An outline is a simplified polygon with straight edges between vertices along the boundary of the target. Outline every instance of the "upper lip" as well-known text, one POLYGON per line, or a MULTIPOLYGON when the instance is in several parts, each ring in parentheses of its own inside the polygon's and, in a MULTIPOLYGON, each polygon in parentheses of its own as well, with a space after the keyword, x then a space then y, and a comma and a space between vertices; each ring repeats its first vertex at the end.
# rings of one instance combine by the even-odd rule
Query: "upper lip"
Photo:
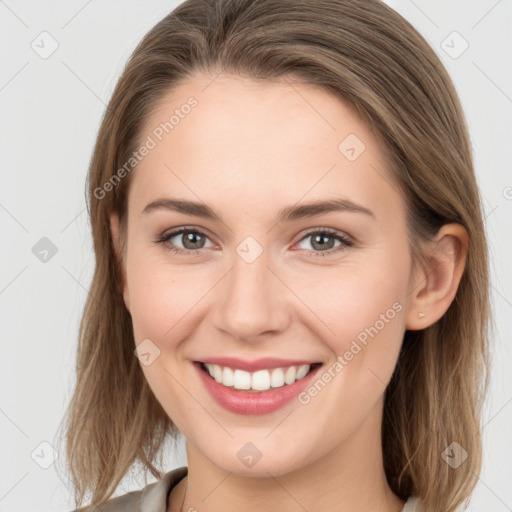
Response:
POLYGON ((201 363, 214 364, 221 366, 226 366, 231 368, 244 370, 250 372, 258 371, 259 370, 293 366, 297 366, 305 364, 311 364, 320 363, 317 361, 297 360, 273 358, 262 358, 254 360, 246 360, 235 357, 212 357, 199 360, 197 361, 201 363))

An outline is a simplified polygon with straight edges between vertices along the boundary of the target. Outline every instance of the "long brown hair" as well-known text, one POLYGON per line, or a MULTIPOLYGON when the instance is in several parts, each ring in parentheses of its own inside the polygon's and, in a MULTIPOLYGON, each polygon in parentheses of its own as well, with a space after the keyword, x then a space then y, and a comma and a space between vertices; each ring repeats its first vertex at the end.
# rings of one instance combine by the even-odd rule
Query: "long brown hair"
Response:
POLYGON ((186 0, 148 32, 130 57, 104 114, 90 165, 86 193, 96 260, 94 275, 80 325, 75 388, 65 419, 66 453, 77 506, 91 490, 93 505, 107 500, 134 463, 140 463, 156 477, 161 478, 159 454, 166 438, 176 439, 178 431, 149 388, 136 357, 131 318, 122 297, 123 264, 116 258, 109 226, 110 213, 119 213, 122 239, 126 228, 127 196, 133 171, 125 165, 141 143, 141 127, 162 96, 197 72, 237 74, 263 80, 291 76, 334 92, 354 107, 375 131, 392 163, 391 170, 407 204, 409 239, 415 263, 420 262, 419 241, 431 238, 444 223, 457 222, 467 228, 469 245, 465 269, 454 301, 440 321, 421 331, 406 331, 396 369, 386 391, 382 435, 385 469, 390 488, 402 498, 417 495, 428 510, 450 512, 470 496, 481 468, 480 414, 488 383, 488 330, 492 322, 489 303, 488 257, 481 202, 473 168, 471 148, 463 112, 451 80, 437 56, 421 35, 397 13, 378 0, 186 0), (456 470, 443 460, 442 452, 454 441, 470 454, 456 470))

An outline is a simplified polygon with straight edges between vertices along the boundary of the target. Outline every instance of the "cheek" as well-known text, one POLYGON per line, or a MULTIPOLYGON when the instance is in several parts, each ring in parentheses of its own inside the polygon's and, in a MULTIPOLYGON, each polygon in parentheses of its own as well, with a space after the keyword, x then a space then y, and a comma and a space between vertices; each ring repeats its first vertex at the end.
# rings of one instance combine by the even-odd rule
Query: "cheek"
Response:
POLYGON ((336 355, 347 354, 347 358, 355 362, 349 366, 354 367, 371 364, 388 366, 393 364, 398 353, 405 328, 405 301, 408 279, 408 263, 407 252, 400 257, 392 255, 387 257, 382 253, 376 254, 372 257, 352 264, 341 265, 337 268, 321 269, 307 278, 296 279, 295 283, 302 283, 297 293, 311 309, 315 316, 309 315, 325 342, 336 355))
POLYGON ((306 392, 303 403, 310 401, 311 415, 325 421, 322 425, 322 432, 331 438, 349 435, 382 397, 395 368, 405 329, 405 301, 408 275, 407 258, 383 258, 382 254, 372 262, 366 261, 367 265, 351 265, 333 270, 320 284, 318 279, 312 279, 303 284, 300 293, 306 304, 311 305, 314 315, 307 311, 301 320, 304 324, 307 320, 309 329, 317 333, 331 352, 331 360, 316 382, 306 392))
POLYGON ((128 273, 127 278, 131 308, 131 315, 136 346, 147 347, 152 359, 150 364, 141 364, 141 369, 150 388, 168 415, 180 430, 186 430, 186 420, 190 399, 190 395, 181 384, 187 377, 187 368, 182 364, 180 352, 181 343, 194 329, 200 314, 200 300, 205 291, 192 284, 190 272, 186 274, 177 267, 162 263, 161 259, 157 261, 141 251, 137 254, 136 248, 130 255, 127 262, 128 273), (151 339, 151 345, 144 340, 151 339))
POLYGON ((184 271, 177 266, 169 266, 163 262, 160 254, 156 254, 134 247, 128 251, 127 268, 127 280, 130 303, 130 307, 136 344, 140 343, 141 339, 148 338, 158 345, 162 345, 164 339, 168 340, 173 337, 175 332, 180 330, 182 324, 187 318, 187 314, 202 295, 194 284, 195 279, 191 280, 190 275, 186 275, 186 266, 184 271))

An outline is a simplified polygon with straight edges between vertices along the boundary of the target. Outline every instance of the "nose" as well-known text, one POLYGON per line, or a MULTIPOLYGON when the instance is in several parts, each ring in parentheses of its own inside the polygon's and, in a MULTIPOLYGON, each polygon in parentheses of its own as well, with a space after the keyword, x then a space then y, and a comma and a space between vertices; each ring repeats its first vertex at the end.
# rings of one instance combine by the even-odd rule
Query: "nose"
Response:
POLYGON ((291 304, 290 299, 291 293, 274 270, 270 269, 268 259, 264 257, 265 251, 261 256, 251 263, 246 262, 242 257, 235 255, 233 266, 218 290, 218 297, 215 301, 216 310, 214 316, 215 326, 235 339, 250 341, 267 334, 276 334, 285 330, 291 321, 291 304))

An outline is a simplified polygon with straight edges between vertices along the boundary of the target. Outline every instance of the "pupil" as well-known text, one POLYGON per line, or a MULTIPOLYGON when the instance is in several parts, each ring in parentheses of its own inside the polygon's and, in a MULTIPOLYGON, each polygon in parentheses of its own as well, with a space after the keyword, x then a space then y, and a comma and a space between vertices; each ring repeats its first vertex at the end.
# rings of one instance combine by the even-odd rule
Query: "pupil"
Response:
POLYGON ((183 246, 189 249, 194 249, 201 248, 200 246, 196 248, 195 244, 200 243, 195 239, 197 238, 201 239, 202 235, 198 233, 189 233, 183 235, 183 246), (187 244, 191 243, 192 245, 191 247, 187 244))
POLYGON ((316 243, 319 243, 319 248, 322 250, 328 249, 332 248, 334 242, 333 238, 327 235, 317 235, 313 237, 313 242, 312 244, 314 248, 316 243), (321 241, 326 239, 331 239, 331 244, 321 241))

